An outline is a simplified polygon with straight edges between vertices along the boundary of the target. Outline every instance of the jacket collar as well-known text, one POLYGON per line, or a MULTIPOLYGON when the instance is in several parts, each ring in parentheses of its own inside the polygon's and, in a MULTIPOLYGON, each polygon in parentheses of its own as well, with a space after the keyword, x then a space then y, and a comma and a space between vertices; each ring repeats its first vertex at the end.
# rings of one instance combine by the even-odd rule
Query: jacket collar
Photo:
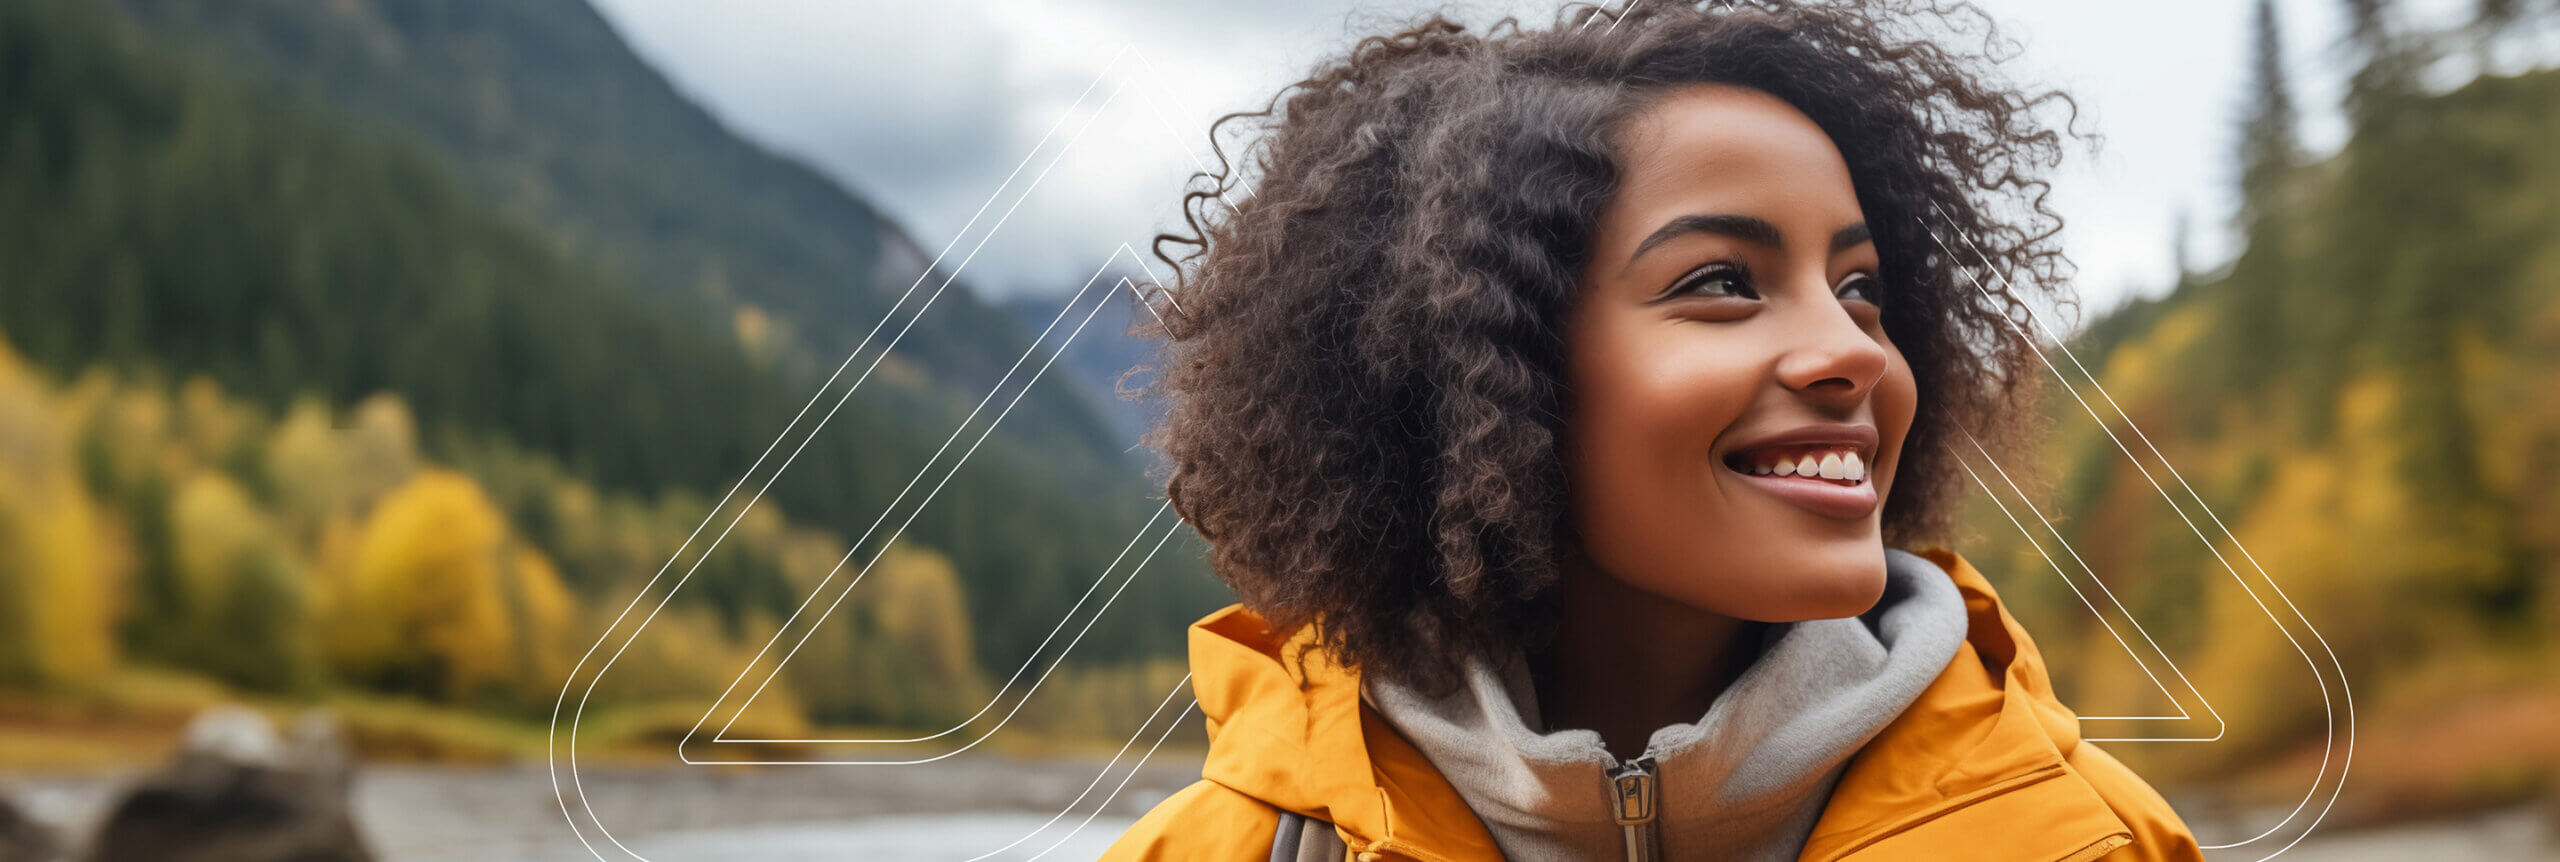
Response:
POLYGON ((1233 604, 1192 626, 1189 639, 1194 688, 1206 720, 1210 746, 1202 777, 1282 809, 1335 823, 1352 851, 1392 853, 1429 862, 1500 858, 1495 843, 1456 791, 1424 757, 1360 700, 1358 672, 1333 663, 1315 643, 1311 626, 1284 634, 1270 632, 1260 616, 1233 604))
MULTIPOLYGON (((2068 771, 2064 761, 2079 743, 2076 717, 2053 696, 2046 671, 2027 634, 2007 612, 1981 574, 1950 549, 1917 551, 1946 570, 1966 599, 1968 636, 1944 672, 1849 762, 1800 857, 1807 860, 1901 858, 1909 847, 1965 846, 1991 834, 2021 859, 2085 859, 2130 841, 2130 830, 2089 785, 2068 771)), ((1377 852, 1429 862, 1500 858, 1493 839, 1436 768, 1360 699, 1358 672, 1331 661, 1315 644, 1311 627, 1276 633, 1242 605, 1231 605, 1195 623, 1188 634, 1194 685, 1211 739, 1202 777, 1279 808, 1334 823, 1354 852, 1377 852)))
POLYGON ((1969 634, 1949 665, 1915 702, 1852 759, 1808 842, 1801 859, 1904 858, 1912 854, 1896 848, 1968 846, 1996 834, 2005 854, 2023 859, 2088 859, 2131 841, 2131 832, 2096 790, 2064 765, 2080 742, 2077 717, 2054 696, 2045 666, 2030 637, 2002 605, 1986 579, 1951 549, 1932 548, 1917 552, 1947 571, 1966 601, 1969 634))

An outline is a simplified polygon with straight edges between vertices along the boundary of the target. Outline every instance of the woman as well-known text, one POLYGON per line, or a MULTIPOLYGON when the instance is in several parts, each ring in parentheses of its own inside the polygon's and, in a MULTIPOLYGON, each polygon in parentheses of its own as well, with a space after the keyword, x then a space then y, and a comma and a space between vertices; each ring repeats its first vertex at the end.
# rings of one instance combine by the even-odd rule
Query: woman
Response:
POLYGON ((1614 13, 1572 7, 1544 32, 1505 21, 1479 35, 1438 17, 1358 45, 1250 116, 1267 124, 1250 151, 1251 195, 1230 167, 1185 199, 1190 229, 1177 287, 1159 292, 1171 413, 1150 439, 1168 455, 1170 500, 1211 545, 1213 567, 1243 600, 1192 627, 1193 682, 1212 737, 1203 779, 1158 805, 1108 852, 1107 859, 2198 859, 2194 838, 2154 789, 2078 734, 2026 635, 1967 561, 1939 545, 1961 493, 1955 450, 2029 440, 2035 375, 2023 285, 2054 283, 2061 258, 2033 169, 2057 162, 2060 136, 2033 123, 2034 98, 1985 83, 1976 58, 1898 32, 1911 23, 1970 24, 1878 5, 1653 3, 1614 13))

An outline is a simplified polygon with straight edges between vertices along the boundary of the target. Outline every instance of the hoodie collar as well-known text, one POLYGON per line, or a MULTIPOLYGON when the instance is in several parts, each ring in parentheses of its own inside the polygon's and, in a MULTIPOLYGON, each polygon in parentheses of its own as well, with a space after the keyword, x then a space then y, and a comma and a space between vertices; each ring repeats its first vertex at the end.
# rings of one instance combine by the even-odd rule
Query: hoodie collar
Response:
POLYGON ((2053 693, 2046 667, 2028 634, 2006 610, 1984 576, 1951 549, 1932 548, 1918 553, 1946 570, 1966 602, 1969 629, 1953 660, 1913 705, 1874 738, 1850 764, 1800 858, 1807 860, 1906 858, 1910 847, 1969 846, 1985 836, 1999 835, 2005 855, 2023 859, 2089 859, 2131 842, 2131 831, 2095 789, 2064 765, 2081 742, 2077 717, 2053 693))
POLYGON ((1332 662, 1315 643, 1311 626, 1283 636, 1270 632, 1260 616, 1233 604, 1192 626, 1189 639, 1194 688, 1207 723, 1210 745, 1202 777, 1279 808, 1334 823, 1353 852, 1390 852, 1428 862, 1499 858, 1495 843, 1459 795, 1426 759, 1360 700, 1358 673, 1332 662))
MULTIPOLYGON (((2067 771, 2064 760, 2079 743, 2076 717, 2054 698, 2042 659, 1978 571, 1949 549, 1917 551, 1947 573, 1966 603, 1967 637, 1943 671, 1847 763, 1802 852, 1805 860, 1896 858, 1906 847, 1950 846, 1945 835, 1996 835, 2021 858, 2086 859, 2130 841, 2130 831, 2090 786, 2067 771)), ((1195 623, 1188 634, 1194 685, 1211 741, 1202 777, 1283 810, 1334 823, 1352 851, 1436 862, 1500 858, 1495 841, 1460 795, 1432 764, 1361 699, 1359 674, 1330 660, 1315 643, 1311 627, 1275 633, 1253 612, 1234 604, 1195 623)))
POLYGON ((1810 620, 1766 627, 1762 650, 1702 716, 1655 729, 1643 749, 1644 772, 1653 777, 1646 804, 1655 809, 1646 823, 1633 831, 1620 825, 1615 775, 1620 763, 1592 730, 1545 728, 1524 657, 1515 650, 1500 663, 1478 657, 1465 663, 1461 687, 1434 695, 1385 679, 1368 680, 1369 703, 1449 777, 1509 855, 1528 858, 1608 858, 1628 852, 1630 842, 1658 846, 1662 858, 1796 859, 1845 763, 1916 698, 1948 664, 1968 629, 1962 597, 1936 564, 1903 550, 1885 549, 1885 590, 1870 610, 1852 617, 1810 620))

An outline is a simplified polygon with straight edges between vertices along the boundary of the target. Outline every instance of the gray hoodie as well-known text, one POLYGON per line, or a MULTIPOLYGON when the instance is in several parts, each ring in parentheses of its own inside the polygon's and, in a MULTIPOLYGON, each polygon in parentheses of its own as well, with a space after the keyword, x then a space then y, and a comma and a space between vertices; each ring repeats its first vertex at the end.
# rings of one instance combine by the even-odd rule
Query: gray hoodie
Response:
POLYGON ((1861 616, 1772 625, 1760 655, 1698 720, 1656 729, 1643 754, 1622 764, 1605 749, 1597 732, 1587 729, 1547 730, 1539 716, 1525 658, 1516 651, 1503 662, 1473 661, 1456 691, 1436 699, 1372 676, 1364 685, 1364 699, 1429 759, 1477 814, 1508 858, 1516 860, 1689 859, 1791 860, 1798 856, 1848 759, 1905 709, 1954 657, 1968 627, 1963 600, 1945 571, 1918 554, 1887 548, 1887 587, 1875 606, 1861 616))

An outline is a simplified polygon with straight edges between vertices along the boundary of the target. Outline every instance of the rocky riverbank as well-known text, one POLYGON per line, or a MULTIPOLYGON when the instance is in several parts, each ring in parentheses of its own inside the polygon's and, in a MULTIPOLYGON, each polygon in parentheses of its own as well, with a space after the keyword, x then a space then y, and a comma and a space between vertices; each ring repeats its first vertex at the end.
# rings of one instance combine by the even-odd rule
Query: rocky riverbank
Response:
MULTIPOLYGON (((1025 858, 1055 844, 1051 858, 1087 858, 1154 803, 1198 777, 1198 755, 1167 750, 1126 780, 1126 763, 1104 776, 1105 758, 966 755, 924 765, 893 767, 584 767, 568 793, 584 799, 612 832, 610 838, 589 827, 585 840, 661 847, 667 860, 842 858, 847 847, 906 847, 890 858, 963 859, 1025 839, 1001 858, 1025 858), (833 848, 833 855, 798 855, 793 848, 833 848), (1049 820, 1072 805, 1070 816, 1049 820)), ((349 842, 318 858, 429 862, 596 859, 570 828, 549 769, 539 762, 495 767, 370 766, 341 775, 288 738, 263 740, 236 723, 226 733, 199 728, 172 763, 149 770, 0 776, 0 799, 12 800, 27 823, 15 833, 0 822, 0 862, 90 861, 123 841, 189 836, 199 844, 243 834, 206 825, 255 823, 279 810, 297 810, 295 831, 326 830, 330 811, 343 809, 353 828, 349 842), (268 791, 192 809, 184 800, 204 800, 207 782, 268 791), (11 856, 12 834, 30 835, 27 855, 11 856), (242 763, 268 763, 271 773, 224 771, 242 763), (131 813, 137 798, 160 801, 145 805, 141 820, 131 813)))

